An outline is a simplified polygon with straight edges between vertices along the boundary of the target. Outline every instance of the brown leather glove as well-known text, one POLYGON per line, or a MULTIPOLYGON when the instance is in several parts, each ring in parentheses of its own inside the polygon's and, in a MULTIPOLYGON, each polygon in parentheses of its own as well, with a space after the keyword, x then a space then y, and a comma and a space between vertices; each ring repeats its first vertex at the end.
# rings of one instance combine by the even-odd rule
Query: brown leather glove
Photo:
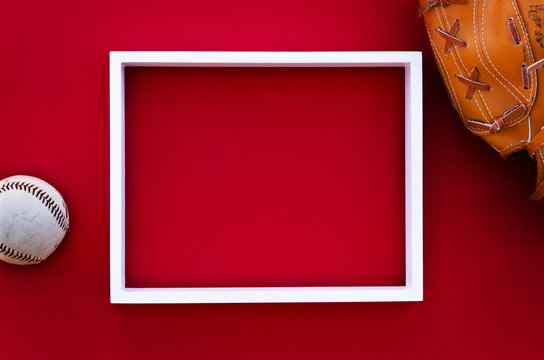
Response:
POLYGON ((544 130, 544 78, 537 78, 544 75, 544 60, 544 2, 540 0, 420 0, 419 16, 423 16, 436 62, 453 104, 468 130, 484 139, 505 158, 518 154, 527 153, 537 161, 537 188, 530 199, 539 200, 544 196, 544 130))

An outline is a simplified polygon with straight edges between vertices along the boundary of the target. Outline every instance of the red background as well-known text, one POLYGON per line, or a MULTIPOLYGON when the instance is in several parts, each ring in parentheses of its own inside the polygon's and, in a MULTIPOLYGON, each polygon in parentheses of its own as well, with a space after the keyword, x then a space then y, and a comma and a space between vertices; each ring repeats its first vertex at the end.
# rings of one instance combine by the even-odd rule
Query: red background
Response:
POLYGON ((329 285, 400 286, 405 284, 404 236, 404 68, 199 68, 129 68, 125 71, 126 147, 126 278, 128 287, 201 286, 320 286, 329 285), (390 92, 391 106, 377 106, 385 92, 390 92), (380 130, 392 135, 387 139, 380 135, 380 130))
MULTIPOLYGON (((449 103, 430 54, 422 21, 416 17, 417 1, 378 2, 337 0, 311 1, 158 1, 146 3, 133 1, 75 2, 5 2, 0 17, 2 83, 0 101, 2 128, 0 177, 27 173, 48 180, 61 190, 71 210, 71 229, 58 251, 41 266, 20 268, 0 263, 2 321, 0 335, 3 344, 2 359, 108 358, 261 359, 400 358, 511 358, 536 359, 544 357, 542 295, 543 205, 526 200, 533 188, 535 166, 528 160, 504 161, 481 140, 467 133, 449 103), (198 305, 109 305, 108 221, 108 51, 112 50, 422 50, 424 59, 424 302, 412 303, 198 305)), ((391 156, 386 149, 374 149, 375 156, 391 156)), ((377 105, 389 106, 385 96, 377 105)))

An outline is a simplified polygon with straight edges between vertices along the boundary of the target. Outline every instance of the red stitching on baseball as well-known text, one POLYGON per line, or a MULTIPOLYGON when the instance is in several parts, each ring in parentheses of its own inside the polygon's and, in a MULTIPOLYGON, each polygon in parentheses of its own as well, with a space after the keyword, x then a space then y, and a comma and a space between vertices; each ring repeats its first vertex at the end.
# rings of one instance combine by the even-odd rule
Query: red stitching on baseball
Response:
POLYGON ((45 259, 37 256, 33 256, 13 249, 9 247, 3 243, 0 243, 0 254, 2 254, 10 258, 30 263, 38 263, 44 260, 45 259))
POLYGON ((60 207, 44 190, 33 184, 18 181, 16 182, 10 182, 3 184, 0 188, 0 194, 9 190, 21 190, 31 194, 40 200, 49 211, 55 218, 58 224, 62 230, 66 232, 69 226, 68 215, 66 207, 64 205, 64 214, 60 207), (35 193, 36 189, 38 191, 35 193))

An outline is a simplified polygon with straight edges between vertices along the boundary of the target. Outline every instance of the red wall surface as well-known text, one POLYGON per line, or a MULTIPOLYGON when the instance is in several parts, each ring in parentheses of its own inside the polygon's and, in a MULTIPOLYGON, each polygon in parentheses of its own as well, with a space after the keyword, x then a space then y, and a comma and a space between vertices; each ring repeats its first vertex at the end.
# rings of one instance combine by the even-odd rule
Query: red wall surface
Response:
MULTIPOLYGON (((123 359, 176 358, 187 359, 399 359, 519 358, 536 359, 544 358, 542 288, 544 245, 543 205, 526 200, 533 190, 535 165, 529 160, 504 161, 481 140, 466 132, 450 104, 433 61, 422 20, 416 17, 417 1, 324 0, 320 1, 113 1, 75 2, 4 1, 0 14, 1 66, 0 109, 2 129, 0 179, 17 173, 41 177, 61 190, 70 209, 71 227, 61 247, 40 266, 20 267, 0 263, 1 359, 123 359), (165 305, 113 305, 109 303, 109 126, 108 52, 114 50, 360 51, 364 50, 406 50, 423 52, 424 92, 424 301, 411 303, 165 305)), ((300 247, 289 260, 294 267, 276 279, 274 266, 259 264, 255 278, 238 278, 252 264, 220 265, 232 271, 218 280, 211 273, 200 272, 199 284, 276 281, 298 285, 314 281, 398 283, 400 277, 398 232, 385 226, 398 223, 401 214, 394 198, 400 189, 375 193, 373 200, 383 214, 374 213, 391 242, 371 247, 383 251, 384 261, 362 254, 362 267, 376 271, 371 279, 352 278, 358 259, 341 248, 334 250, 346 259, 329 264, 330 279, 316 276, 321 260, 335 258, 321 248, 312 259, 298 262, 296 256, 305 254, 300 247)), ((352 79, 373 80, 376 74, 353 73, 353 78, 339 74, 325 83, 354 87, 336 96, 342 106, 338 114, 359 114, 361 107, 352 97, 364 92, 377 93, 369 121, 392 119, 398 106, 399 91, 380 84, 371 90, 355 87, 352 79)), ((353 179, 370 183, 399 174, 397 130, 384 123, 388 146, 357 147, 357 138, 347 138, 349 131, 334 133, 333 146, 349 139, 358 151, 371 151, 377 171, 366 178, 362 172, 353 172, 353 179)), ((261 72, 236 88, 257 102, 248 109, 258 113, 263 97, 246 89, 266 82, 266 90, 284 104, 283 92, 311 90, 317 100, 331 97, 319 83, 328 74, 313 73, 295 90, 261 72)), ((156 106, 167 96, 172 74, 161 80, 160 74, 134 73, 133 95, 145 95, 137 84, 158 82, 161 97, 142 97, 147 101, 132 108, 136 120, 145 109, 166 119, 175 112, 156 106)), ((163 269, 157 253, 147 265, 151 270, 138 266, 145 257, 141 247, 134 246, 131 255, 134 286, 159 279, 167 286, 181 280, 169 277, 172 262, 163 269)), ((318 225, 334 234, 339 224, 348 223, 347 244, 354 251, 360 250, 355 239, 365 234, 355 219, 343 220, 331 213, 317 211, 311 218, 329 221, 318 225)), ((331 203, 350 205, 343 210, 369 211, 354 202, 346 202, 357 184, 341 187, 340 178, 324 178, 339 189, 331 203)), ((288 144, 279 157, 269 156, 266 164, 289 160, 288 151, 299 149, 295 138, 286 137, 281 124, 274 128, 288 144)), ((331 122, 320 116, 322 128, 303 140, 313 149, 319 149, 319 138, 331 132, 331 122)), ((153 145, 143 129, 134 128, 132 148, 137 151, 153 145)), ((301 169, 290 163, 300 176, 325 175, 314 162, 301 169)), ((139 222, 132 227, 134 245, 144 245, 146 227, 139 222)), ((262 133, 258 143, 261 155, 272 146, 273 139, 262 133)), ((331 105, 319 101, 307 111, 321 115, 331 105)), ((233 206, 240 229, 250 213, 233 206)), ((312 197, 307 194, 295 204, 307 213, 312 197)), ((344 129, 361 130, 365 123, 352 123, 343 115, 344 129)), ((217 94, 227 93, 206 74, 201 74, 217 94)), ((209 125, 223 112, 219 108, 207 109, 209 125)), ((244 239, 262 231, 255 218, 244 239)), ((165 144, 176 144, 176 137, 163 131, 165 144)), ((278 79, 306 76, 282 71, 278 79)), ((145 184, 146 167, 133 182, 145 184)), ((335 161, 334 171, 354 170, 335 161)), ((304 135, 303 123, 287 124, 304 135)), ((254 184, 249 188, 253 194, 266 195, 254 184)), ((175 221, 174 208, 167 207, 167 217, 175 221)), ((289 229, 284 221, 277 232, 284 235, 289 229)), ((204 239, 213 245, 213 228, 204 239)), ((154 199, 144 190, 146 207, 154 199)), ((247 119, 236 118, 237 124, 247 126, 247 119)), ((396 85, 394 73, 383 74, 396 85)), ((322 152, 342 157, 348 152, 322 152)), ((198 87, 197 72, 189 72, 198 87)), ((307 234, 310 222, 298 231, 307 234)), ((222 217, 223 228, 232 222, 222 217)), ((237 252, 228 247, 213 250, 237 252)), ((172 232, 162 229, 162 239, 172 232)), ((262 119, 274 119, 266 111, 262 119)), ((278 222, 282 217, 269 210, 278 222)), ((215 154, 203 152, 200 159, 215 154)), ((154 212, 153 222, 162 219, 154 212)), ((380 131, 374 123, 369 129, 380 131)), ((291 209, 293 216, 304 217, 291 209)), ((302 106, 292 108, 302 113, 302 106)))
POLYGON ((128 67, 125 72, 126 218, 126 278, 128 287, 225 286, 400 286, 405 285, 404 175, 404 68, 154 68, 128 67), (379 105, 385 91, 390 93, 391 106, 379 105), (381 130, 391 134, 387 139, 380 135, 381 130))

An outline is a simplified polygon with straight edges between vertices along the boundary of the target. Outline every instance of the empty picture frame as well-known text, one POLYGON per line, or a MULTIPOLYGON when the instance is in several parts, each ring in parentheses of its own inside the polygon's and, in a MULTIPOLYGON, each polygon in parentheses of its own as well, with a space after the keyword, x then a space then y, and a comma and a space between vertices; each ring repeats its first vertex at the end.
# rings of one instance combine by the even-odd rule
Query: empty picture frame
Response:
POLYGON ((286 302, 369 302, 392 301, 421 301, 423 296, 422 201, 422 70, 421 53, 417 52, 201 52, 111 51, 110 56, 110 275, 111 303, 263 303, 286 302), (406 277, 404 286, 332 286, 308 287, 272 287, 128 288, 125 282, 125 151, 124 70, 126 66, 147 67, 359 67, 404 67, 405 77, 405 270, 406 277))

